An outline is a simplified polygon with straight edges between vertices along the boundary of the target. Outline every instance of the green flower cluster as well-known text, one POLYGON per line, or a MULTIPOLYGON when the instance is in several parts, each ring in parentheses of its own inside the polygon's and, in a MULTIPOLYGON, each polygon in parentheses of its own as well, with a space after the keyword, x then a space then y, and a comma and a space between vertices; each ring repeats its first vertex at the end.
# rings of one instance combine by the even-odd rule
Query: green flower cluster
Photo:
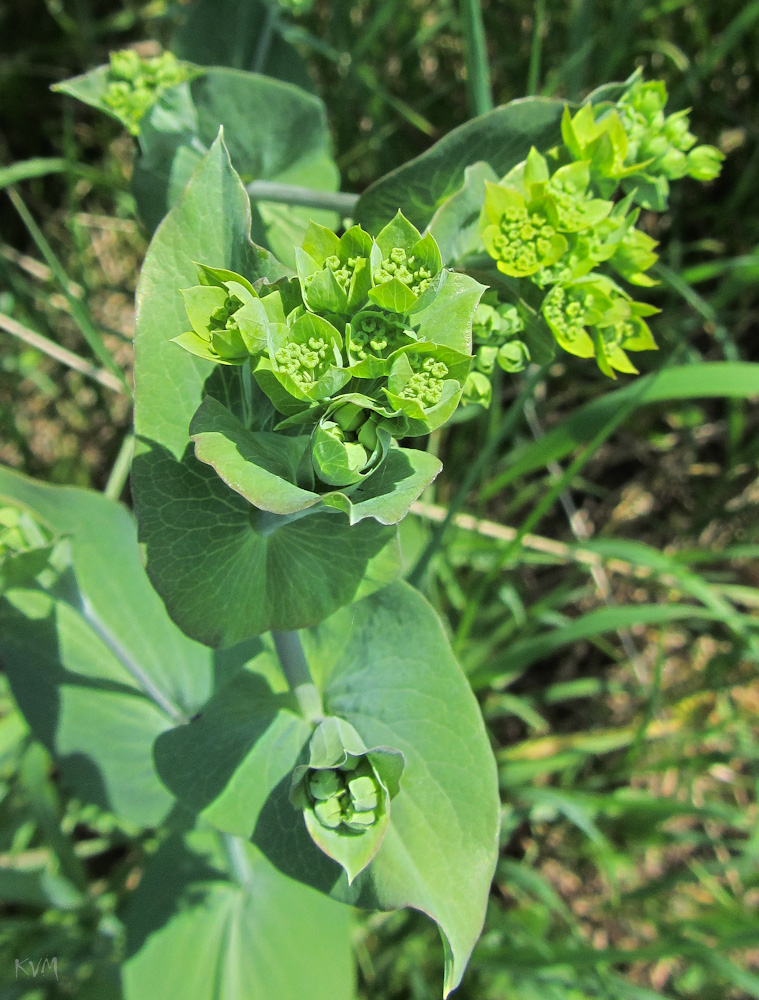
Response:
MULTIPOLYGON (((612 378, 615 372, 637 372, 625 351, 656 349, 654 339, 644 319, 658 310, 632 299, 614 277, 645 288, 656 283, 647 272, 657 260, 654 240, 636 227, 641 207, 664 210, 671 180, 688 175, 704 181, 718 175, 723 154, 710 146, 698 146, 689 128, 687 111, 664 116, 667 93, 663 83, 633 80, 614 108, 583 106, 573 117, 566 108, 562 122, 563 145, 542 156, 535 148, 497 184, 486 182, 486 196, 480 224, 482 242, 500 271, 512 279, 526 279, 540 290, 519 292, 524 314, 539 312, 561 348, 582 358, 595 357, 601 370, 612 378)), ((500 331, 481 305, 481 324, 475 323, 475 344, 482 344, 477 353, 476 371, 487 373, 497 361, 507 370, 520 370, 530 359, 525 341, 516 340, 511 323, 500 331)), ((476 398, 472 375, 466 397, 476 398)))
POLYGON ((526 342, 520 336, 525 329, 525 322, 515 306, 500 302, 494 290, 486 292, 475 313, 472 330, 474 359, 473 369, 468 376, 461 403, 467 405, 476 404, 489 407, 492 394, 491 378, 496 366, 509 373, 516 373, 524 370, 531 361, 530 351, 526 342))
POLYGON ((193 354, 224 365, 250 365, 256 382, 280 416, 277 427, 288 433, 310 433, 313 474, 327 487, 348 487, 360 483, 384 461, 392 439, 426 434, 446 421, 456 409, 471 365, 471 322, 478 295, 474 296, 469 314, 458 311, 445 322, 429 319, 438 295, 450 280, 480 290, 472 279, 443 270, 436 240, 422 234, 399 213, 374 239, 357 225, 340 236, 312 222, 296 255, 297 277, 254 285, 243 276, 227 270, 198 265, 199 284, 182 292, 192 330, 174 340, 193 354))
POLYGON ((354 728, 342 719, 327 716, 315 729, 309 745, 309 763, 294 767, 289 797, 293 807, 302 812, 308 833, 317 847, 343 867, 350 883, 372 860, 381 846, 390 818, 391 802, 399 793, 405 758, 401 752, 390 747, 367 748, 354 728))
POLYGON ((307 782, 308 791, 316 818, 325 828, 336 829, 343 825, 348 829, 360 832, 375 824, 381 791, 368 758, 349 757, 341 767, 331 770, 313 770, 307 782))
POLYGON ((584 105, 573 118, 566 108, 562 123, 562 134, 565 145, 575 159, 588 162, 599 190, 610 195, 620 184, 625 192, 632 193, 635 202, 645 208, 661 212, 667 208, 670 181, 690 176, 699 181, 708 181, 718 176, 724 155, 711 145, 697 145, 697 138, 690 130, 689 111, 664 114, 668 96, 664 82, 635 79, 613 109, 602 111, 597 118, 593 105, 584 105))
POLYGON ((178 61, 172 53, 167 51, 156 57, 143 59, 132 48, 111 53, 103 101, 120 119, 133 135, 139 134, 141 119, 157 100, 162 90, 175 85, 189 77, 189 66, 178 61))

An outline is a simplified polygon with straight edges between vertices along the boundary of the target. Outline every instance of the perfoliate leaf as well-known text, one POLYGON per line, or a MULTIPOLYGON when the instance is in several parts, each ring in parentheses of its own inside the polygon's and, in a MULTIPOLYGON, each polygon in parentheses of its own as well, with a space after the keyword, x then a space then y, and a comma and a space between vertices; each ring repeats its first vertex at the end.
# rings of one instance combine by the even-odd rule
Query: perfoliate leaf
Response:
POLYGON ((171 997, 181 979, 183 1000, 301 1000, 305 995, 315 1000, 351 1000, 354 993, 348 910, 283 877, 250 845, 206 831, 194 831, 183 837, 174 835, 164 842, 147 866, 126 910, 127 952, 122 972, 124 1000, 143 1000, 147 997, 171 997))
POLYGON ((283 707, 276 721, 249 723, 253 693, 243 692, 244 674, 210 703, 197 721, 160 737, 156 745, 156 764, 167 785, 183 802, 221 828, 252 839, 281 871, 354 905, 385 909, 413 906, 437 920, 446 944, 446 993, 457 986, 482 924, 497 853, 499 802, 495 765, 476 701, 452 653, 434 611, 416 591, 404 584, 394 584, 338 613, 304 637, 308 663, 329 716, 348 723, 366 747, 389 746, 402 752, 406 763, 381 847, 367 868, 349 885, 344 871, 315 846, 290 801, 288 770, 308 764, 309 727, 283 707), (270 770, 260 764, 276 747, 276 763, 270 770), (258 751, 260 739, 271 749, 258 751))
POLYGON ((376 233, 394 217, 399 207, 410 222, 420 228, 427 226, 438 208, 463 185, 466 167, 481 161, 489 164, 497 176, 501 176, 526 157, 531 146, 546 150, 556 144, 560 135, 559 124, 564 106, 562 102, 540 98, 528 98, 516 101, 480 116, 455 129, 424 153, 374 183, 361 195, 354 211, 354 218, 370 232, 376 233))
POLYGON ((187 321, 179 289, 197 282, 193 258, 242 274, 250 280, 281 277, 283 270, 269 254, 249 242, 250 203, 220 141, 216 142, 148 249, 138 292, 138 328, 136 338, 136 428, 139 441, 132 474, 132 488, 150 576, 175 620, 189 634, 209 644, 232 644, 273 627, 294 628, 318 621, 371 586, 387 582, 391 568, 385 561, 374 576, 370 561, 395 540, 394 532, 368 520, 353 528, 343 514, 318 513, 306 528, 302 521, 277 520, 277 515, 255 514, 247 500, 226 486, 211 467, 195 459, 187 434, 190 423, 204 396, 215 367, 180 350, 170 339, 186 330, 187 321), (208 599, 212 591, 224 595, 216 603, 208 599), (335 550, 345 554, 335 561, 335 550))
POLYGON ((46 485, 0 469, 0 496, 33 511, 42 523, 70 540, 71 566, 50 595, 38 589, 12 589, 0 603, 0 653, 16 699, 37 737, 54 753, 64 781, 80 796, 140 826, 157 826, 173 807, 173 800, 155 773, 151 750, 155 736, 193 714, 248 658, 252 650, 237 650, 223 658, 189 639, 174 626, 142 569, 133 519, 122 506, 92 491, 46 485))

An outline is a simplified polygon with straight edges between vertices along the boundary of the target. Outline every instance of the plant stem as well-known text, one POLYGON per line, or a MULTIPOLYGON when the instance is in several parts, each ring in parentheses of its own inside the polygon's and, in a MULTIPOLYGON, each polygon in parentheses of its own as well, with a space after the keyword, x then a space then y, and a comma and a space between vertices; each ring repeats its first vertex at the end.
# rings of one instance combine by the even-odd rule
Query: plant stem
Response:
POLYGON ((247 362, 240 366, 243 409, 243 422, 245 427, 249 429, 252 425, 253 419, 252 386, 252 377, 251 364, 247 362))
POLYGON ((537 0, 535 10, 535 18, 528 73, 527 96, 537 95, 539 88, 541 64, 543 29, 545 18, 545 0, 537 0))
POLYGON ((218 835, 228 863, 230 871, 237 883, 244 888, 249 887, 252 877, 252 873, 250 865, 245 849, 243 838, 219 831, 218 835))
POLYGON ((335 211, 343 216, 350 215, 358 200, 358 195, 346 192, 336 192, 320 191, 300 186, 265 180, 255 180, 247 185, 246 189, 252 201, 270 201, 311 208, 335 211))
POLYGON ((254 57, 252 67, 252 71, 263 75, 269 54, 274 31, 279 16, 274 4, 268 7, 261 34, 259 38, 254 57))
POLYGON ((486 40, 480 0, 461 0, 461 13, 464 31, 465 54, 467 71, 467 86, 470 114, 477 117, 493 109, 493 103, 486 40))
POLYGON ((113 500, 119 500, 129 474, 134 452, 134 434, 128 433, 124 438, 115 462, 113 466, 104 490, 104 495, 113 500))
POLYGON ((305 656, 298 632, 272 630, 272 637, 284 675, 297 700, 303 715, 309 722, 319 722, 323 717, 323 709, 320 692, 313 682, 305 656))
POLYGON ((422 580, 432 558, 440 546, 446 531, 465 501, 472 488, 489 464, 498 446, 514 429, 518 421, 522 417, 525 403, 531 396, 538 381, 543 373, 543 369, 536 367, 529 373, 516 397, 495 431, 488 439, 473 462, 469 466, 449 506, 445 517, 433 530, 428 543, 408 577, 408 581, 414 586, 418 587, 422 580))

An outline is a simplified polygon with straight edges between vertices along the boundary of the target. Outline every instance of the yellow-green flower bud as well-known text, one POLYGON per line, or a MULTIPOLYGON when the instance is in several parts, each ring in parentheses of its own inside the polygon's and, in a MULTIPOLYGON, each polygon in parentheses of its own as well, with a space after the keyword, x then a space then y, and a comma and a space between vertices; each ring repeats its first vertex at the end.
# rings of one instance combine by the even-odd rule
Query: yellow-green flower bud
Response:
POLYGON ((329 799, 335 796, 340 792, 344 790, 344 784, 337 772, 329 770, 321 770, 313 773, 309 781, 309 790, 315 799, 320 800, 324 800, 329 799))
POLYGON ((378 786, 376 781, 371 775, 361 775, 348 781, 348 790, 350 794, 352 806, 355 811, 364 812, 362 811, 373 810, 377 807, 378 799, 378 786))
POLYGON ((343 822, 343 815, 340 803, 336 796, 322 801, 317 801, 314 806, 314 813, 321 824, 330 829, 337 829, 343 822))
POLYGON ((699 181, 710 181, 717 177, 721 170, 721 164, 725 157, 716 147, 708 145, 701 145, 691 150, 687 155, 687 171, 690 176, 699 181))

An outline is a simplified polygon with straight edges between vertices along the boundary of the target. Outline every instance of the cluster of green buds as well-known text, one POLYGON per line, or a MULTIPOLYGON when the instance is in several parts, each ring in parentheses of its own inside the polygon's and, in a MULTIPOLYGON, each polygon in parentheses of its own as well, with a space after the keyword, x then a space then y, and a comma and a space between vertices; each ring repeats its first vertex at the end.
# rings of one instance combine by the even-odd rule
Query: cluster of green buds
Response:
POLYGON ((374 239, 357 225, 340 236, 312 222, 296 255, 297 277, 256 283, 225 269, 198 264, 198 285, 182 290, 191 330, 174 339, 181 347, 198 356, 223 365, 250 366, 254 379, 275 410, 274 428, 287 433, 311 433, 311 460, 316 480, 328 487, 350 487, 359 484, 380 466, 393 439, 426 434, 449 419, 458 404, 471 364, 471 321, 482 289, 473 279, 443 269, 439 250, 432 236, 424 236, 399 213, 374 239), (447 287, 449 296, 464 291, 472 307, 441 317, 434 306, 447 287))
POLYGON ((620 184, 643 207, 658 211, 666 210, 669 191, 669 181, 689 176, 702 182, 718 177, 724 156, 715 146, 697 144, 697 138, 690 130, 688 110, 665 115, 668 96, 666 86, 662 81, 644 81, 637 77, 630 84, 612 109, 602 108, 598 114, 591 104, 584 105, 573 117, 566 108, 562 123, 562 137, 573 158, 589 163, 598 189, 610 195, 620 184))
POLYGON ((467 405, 476 404, 488 407, 491 399, 492 391, 491 377, 497 367, 508 373, 517 373, 523 371, 531 361, 529 346, 521 337, 526 325, 516 306, 500 302, 496 291, 490 290, 485 294, 476 311, 472 327, 474 360, 473 368, 468 377, 464 389, 462 404, 467 405))
MULTIPOLYGON (((637 372, 626 352, 656 349, 653 337, 644 319, 658 310, 632 299, 617 282, 617 277, 642 288, 656 283, 647 273, 657 260, 655 240, 636 227, 642 207, 664 209, 670 179, 689 175, 705 181, 717 175, 722 155, 711 146, 698 146, 689 129, 687 111, 665 116, 666 89, 662 83, 645 83, 635 78, 614 108, 585 105, 573 116, 565 109, 561 127, 564 144, 544 156, 534 149, 498 183, 488 182, 480 226, 482 242, 499 270, 511 279, 526 279, 530 283, 517 293, 522 318, 541 314, 558 345, 578 357, 595 357, 601 371, 614 378, 614 371, 637 372)), ((501 336, 494 329, 494 316, 481 312, 483 335, 475 325, 475 344, 480 343, 475 370, 485 374, 497 361, 507 370, 520 370, 529 359, 528 336, 517 341, 509 329, 501 336), (505 347, 504 365, 499 352, 505 347)), ((476 400, 478 395, 472 374, 466 397, 476 400)))
POLYGON ((311 797, 314 815, 321 825, 329 829, 337 829, 343 825, 349 830, 361 832, 375 824, 380 803, 380 785, 367 758, 354 757, 349 755, 342 767, 332 769, 312 770, 308 782, 308 793, 311 797))
POLYGON ((391 800, 398 794, 405 761, 401 752, 389 747, 367 748, 354 728, 342 719, 326 718, 315 729, 309 747, 309 764, 297 766, 293 773, 289 798, 295 808, 302 811, 308 832, 316 845, 345 869, 349 884, 370 862, 379 850, 389 821, 391 800))
POLYGON ((48 568, 54 545, 52 535, 27 512, 12 506, 2 506, 0 510, 0 590, 29 583, 48 568))
POLYGON ((103 101, 119 118, 132 134, 139 135, 141 118, 153 107, 162 91, 179 83, 188 78, 190 67, 179 61, 169 50, 156 57, 144 59, 133 49, 111 52, 103 101))

